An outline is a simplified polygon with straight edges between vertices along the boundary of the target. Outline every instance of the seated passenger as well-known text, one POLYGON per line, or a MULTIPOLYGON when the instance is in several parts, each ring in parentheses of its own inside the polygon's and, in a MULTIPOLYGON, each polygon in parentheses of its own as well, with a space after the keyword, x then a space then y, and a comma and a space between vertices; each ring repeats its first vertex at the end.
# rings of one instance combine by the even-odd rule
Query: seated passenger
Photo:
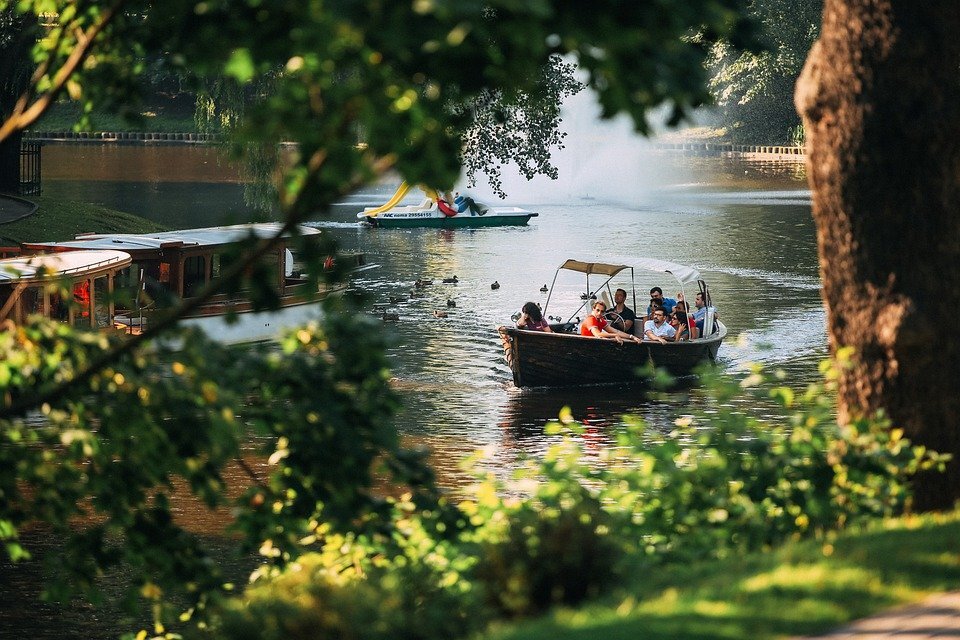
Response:
MULTIPOLYGON (((708 308, 705 301, 703 292, 697 292, 695 300, 695 305, 696 311, 692 314, 697 327, 701 335, 705 335, 704 325, 708 308)), ((715 307, 710 307, 714 312, 714 319, 719 317, 715 307)), ((712 328, 716 331, 716 325, 712 328)))
POLYGON ((592 313, 581 323, 581 335, 609 339, 613 339, 620 343, 625 339, 635 342, 640 342, 639 338, 635 336, 611 327, 603 316, 606 309, 606 304, 601 300, 596 300, 593 305, 592 313))
POLYGON ((650 291, 651 303, 651 307, 648 307, 648 315, 650 315, 652 311, 652 306, 654 302, 659 303, 664 309, 667 315, 671 313, 677 301, 672 298, 664 298, 662 290, 660 287, 653 287, 650 291))
POLYGON ((641 317, 641 323, 645 323, 647 321, 652 319, 652 314, 658 309, 662 310, 663 308, 662 304, 658 300, 651 298, 649 305, 648 303, 647 311, 646 315, 641 317))
POLYGON ((623 288, 615 290, 614 299, 615 304, 605 316, 610 323, 612 327, 623 331, 627 333, 632 333, 633 328, 636 318, 634 311, 625 305, 627 293, 623 288))
POLYGON ((689 316, 683 311, 677 310, 671 316, 670 325, 675 328, 676 334, 673 340, 678 341, 682 341, 694 339, 699 335, 695 324, 689 316))
POLYGON ((524 304, 522 308, 521 314, 517 322, 517 328, 534 331, 552 332, 547 320, 543 318, 542 313, 539 307, 536 303, 531 301, 524 304))
POLYGON ((676 330, 670 324, 666 322, 666 314, 663 309, 655 309, 652 314, 652 319, 645 322, 644 329, 644 340, 655 341, 665 344, 668 340, 672 340, 676 335, 676 330))

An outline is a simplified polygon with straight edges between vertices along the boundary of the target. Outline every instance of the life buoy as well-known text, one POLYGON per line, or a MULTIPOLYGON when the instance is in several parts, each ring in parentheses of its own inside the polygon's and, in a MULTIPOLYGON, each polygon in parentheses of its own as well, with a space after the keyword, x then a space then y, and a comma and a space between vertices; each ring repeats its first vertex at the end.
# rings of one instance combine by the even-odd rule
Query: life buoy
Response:
POLYGON ((442 199, 438 199, 437 204, 438 204, 438 208, 445 216, 450 217, 457 215, 458 211, 453 208, 442 199))

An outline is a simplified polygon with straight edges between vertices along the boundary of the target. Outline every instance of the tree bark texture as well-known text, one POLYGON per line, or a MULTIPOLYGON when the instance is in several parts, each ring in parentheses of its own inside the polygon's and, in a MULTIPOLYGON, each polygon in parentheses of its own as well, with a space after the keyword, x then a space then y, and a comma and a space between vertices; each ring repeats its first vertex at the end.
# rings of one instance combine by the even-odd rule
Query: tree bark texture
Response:
POLYGON ((839 379, 838 415, 841 422, 882 411, 915 442, 954 456, 946 475, 926 473, 915 481, 915 506, 920 509, 951 507, 960 496, 960 4, 955 0, 825 0, 822 33, 811 52, 797 86, 796 101, 807 135, 807 168, 811 189, 831 353, 847 346, 855 348, 852 364, 839 379))

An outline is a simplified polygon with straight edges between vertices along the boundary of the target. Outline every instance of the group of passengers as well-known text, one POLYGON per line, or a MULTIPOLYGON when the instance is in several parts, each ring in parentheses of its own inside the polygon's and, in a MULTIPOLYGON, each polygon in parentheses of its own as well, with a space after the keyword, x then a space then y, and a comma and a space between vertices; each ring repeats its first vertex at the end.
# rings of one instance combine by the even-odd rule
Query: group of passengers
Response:
MULTIPOLYGON (((691 314, 681 292, 676 299, 664 297, 661 287, 653 287, 650 291, 650 303, 644 318, 642 334, 644 340, 662 343, 695 339, 702 335, 707 313, 707 307, 703 292, 697 292, 695 302, 696 310, 691 314)), ((625 304, 627 292, 623 288, 615 290, 613 307, 608 311, 606 303, 601 299, 594 300, 591 311, 580 327, 581 335, 616 340, 619 344, 625 340, 640 342, 641 338, 634 334, 634 327, 637 321, 636 313, 625 304)), ((529 302, 523 306, 517 327, 522 329, 552 332, 537 303, 529 302)))

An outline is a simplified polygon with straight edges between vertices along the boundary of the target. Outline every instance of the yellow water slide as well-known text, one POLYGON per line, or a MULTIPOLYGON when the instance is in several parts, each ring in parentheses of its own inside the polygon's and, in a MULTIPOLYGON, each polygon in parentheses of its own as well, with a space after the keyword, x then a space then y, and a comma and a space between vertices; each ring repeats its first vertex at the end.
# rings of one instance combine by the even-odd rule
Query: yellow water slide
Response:
POLYGON ((394 195, 384 204, 379 207, 369 209, 364 211, 364 216, 373 217, 395 207, 405 196, 410 189, 410 185, 405 181, 402 181, 394 195))

